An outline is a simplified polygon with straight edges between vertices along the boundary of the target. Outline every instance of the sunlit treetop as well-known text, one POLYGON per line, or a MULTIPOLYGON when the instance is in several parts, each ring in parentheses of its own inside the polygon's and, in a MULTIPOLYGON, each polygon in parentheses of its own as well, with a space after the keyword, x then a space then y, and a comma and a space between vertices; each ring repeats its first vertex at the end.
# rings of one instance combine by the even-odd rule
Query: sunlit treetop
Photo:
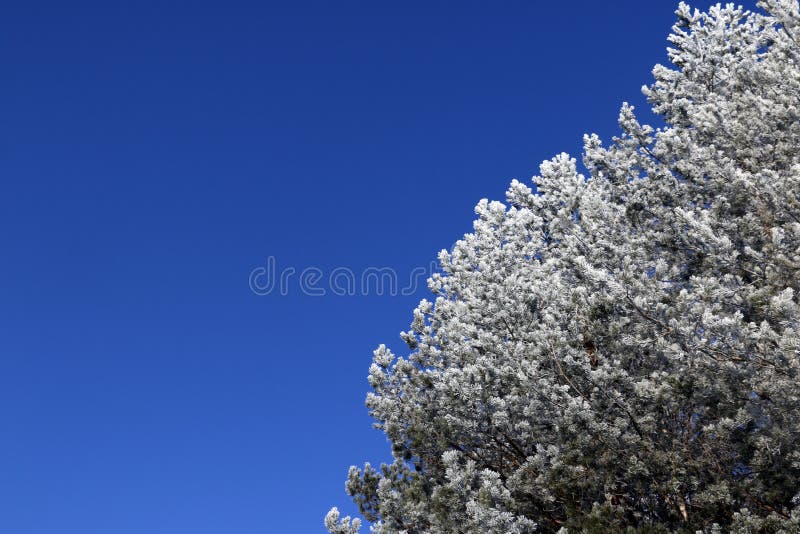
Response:
MULTIPOLYGON (((800 532, 800 177, 800 17, 796 0, 763 0, 753 12, 729 5, 713 7, 703 14, 681 3, 669 42, 670 66, 657 65, 644 94, 666 126, 656 129, 640 123, 632 107, 624 104, 619 116, 620 134, 607 144, 593 134, 585 137, 582 169, 565 153, 543 163, 531 186, 513 181, 504 203, 484 200, 477 205, 474 231, 439 256, 441 271, 428 281, 433 298, 418 305, 409 331, 402 334, 410 352, 398 357, 382 345, 375 351, 366 406, 392 444, 393 464, 351 468, 346 487, 373 532, 509 533, 544 532, 659 532, 800 532)), ((324 522, 331 533, 357 533, 362 521, 343 518, 334 508, 324 522)))

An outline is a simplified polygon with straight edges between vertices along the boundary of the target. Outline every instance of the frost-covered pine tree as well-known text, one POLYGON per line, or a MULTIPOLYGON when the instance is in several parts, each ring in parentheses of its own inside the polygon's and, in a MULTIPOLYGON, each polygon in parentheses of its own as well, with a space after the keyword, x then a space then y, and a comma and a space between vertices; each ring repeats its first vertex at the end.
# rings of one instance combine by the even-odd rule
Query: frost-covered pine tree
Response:
MULTIPOLYGON (((351 469, 346 487, 375 533, 676 532, 800 532, 800 17, 797 0, 762 0, 756 13, 729 5, 700 13, 681 3, 670 39, 670 67, 655 66, 655 82, 643 91, 667 126, 657 129, 639 123, 631 106, 623 105, 619 120, 621 135, 605 146, 597 136, 585 136, 584 176, 564 153, 542 164, 533 188, 512 181, 506 203, 480 201, 473 232, 440 255, 441 271, 428 282, 436 300, 418 305, 410 331, 402 334, 410 351, 398 357, 382 346, 375 351, 367 407, 392 444, 393 464, 351 469)), ((332 533, 355 533, 361 524, 332 510, 325 522, 332 533)))

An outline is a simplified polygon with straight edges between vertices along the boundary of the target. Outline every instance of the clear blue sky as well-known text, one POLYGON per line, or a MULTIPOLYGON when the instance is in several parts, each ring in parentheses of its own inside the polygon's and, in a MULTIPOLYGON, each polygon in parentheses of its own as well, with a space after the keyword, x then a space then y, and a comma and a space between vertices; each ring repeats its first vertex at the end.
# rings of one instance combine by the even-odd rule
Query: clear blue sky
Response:
POLYGON ((666 61, 666 38, 677 2, 628 0, 612 2, 227 2, 6 2, 0 20, 2 118, 0 130, 0 528, 4 534, 190 534, 321 533, 323 516, 332 504, 353 513, 343 487, 348 465, 385 460, 390 450, 363 408, 371 352, 382 341, 402 353, 400 337, 424 288, 409 296, 305 296, 293 285, 287 295, 256 296, 248 287, 249 272, 274 257, 279 268, 391 267, 404 277, 470 230, 474 204, 482 197, 501 199, 511 178, 529 179, 541 160, 565 150, 577 155, 583 132, 596 131, 608 141, 623 99, 639 104, 653 64, 666 61))

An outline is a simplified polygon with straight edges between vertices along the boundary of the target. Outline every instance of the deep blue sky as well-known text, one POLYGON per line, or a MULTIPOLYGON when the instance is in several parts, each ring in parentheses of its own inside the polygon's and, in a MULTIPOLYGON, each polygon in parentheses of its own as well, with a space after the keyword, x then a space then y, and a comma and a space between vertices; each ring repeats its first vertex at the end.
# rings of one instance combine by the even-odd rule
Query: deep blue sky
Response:
POLYGON ((11 534, 126 534, 322 532, 322 518, 332 504, 353 513, 343 487, 348 465, 387 459, 388 447, 363 408, 371 351, 382 341, 403 353, 398 333, 406 329, 423 289, 412 296, 308 297, 291 285, 289 295, 255 296, 248 287, 248 274, 273 255, 279 267, 317 268, 391 266, 404 277, 470 230, 474 205, 482 196, 501 200, 510 178, 529 179, 542 160, 562 151, 578 153, 583 132, 596 131, 609 140, 622 100, 642 104, 640 85, 650 82, 652 64, 666 61, 666 39, 677 2, 631 0, 611 2, 321 2, 317 3, 75 2, 5 3, 0 20, 1 99, 0 150, 0 532, 11 534))

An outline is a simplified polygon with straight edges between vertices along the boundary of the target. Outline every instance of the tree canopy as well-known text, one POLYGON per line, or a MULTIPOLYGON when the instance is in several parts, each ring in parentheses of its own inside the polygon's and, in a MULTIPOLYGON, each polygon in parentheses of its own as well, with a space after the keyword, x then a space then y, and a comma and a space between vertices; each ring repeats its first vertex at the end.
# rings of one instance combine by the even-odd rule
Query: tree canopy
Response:
MULTIPOLYGON (((441 271, 428 281, 434 301, 423 300, 415 310, 410 330, 401 334, 410 352, 398 357, 382 345, 375 351, 366 406, 391 443, 394 463, 350 469, 346 489, 375 533, 677 532, 800 532, 800 17, 797 0, 762 0, 754 12, 728 4, 700 12, 681 3, 669 41, 670 66, 655 66, 654 83, 642 89, 664 127, 641 125, 632 107, 624 104, 619 115, 620 135, 605 145, 595 134, 584 137, 583 169, 565 153, 543 163, 532 187, 513 180, 504 202, 481 200, 473 232, 439 255, 441 271)), ((333 508, 324 522, 331 533, 357 533, 361 521, 344 518, 333 508)))

